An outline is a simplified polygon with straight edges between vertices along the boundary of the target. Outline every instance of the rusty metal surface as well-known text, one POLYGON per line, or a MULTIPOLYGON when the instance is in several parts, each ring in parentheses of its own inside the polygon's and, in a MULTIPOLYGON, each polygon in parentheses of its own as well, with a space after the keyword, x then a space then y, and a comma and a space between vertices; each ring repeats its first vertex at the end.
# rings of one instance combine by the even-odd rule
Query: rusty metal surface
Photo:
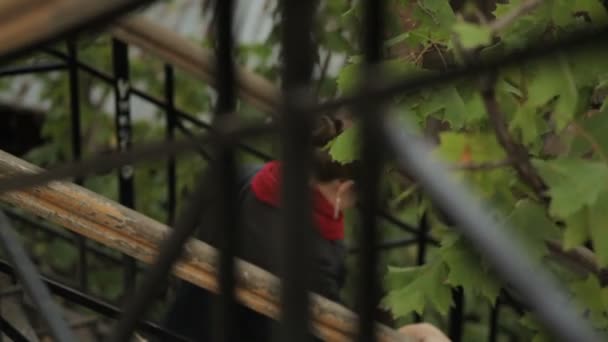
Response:
MULTIPOLYGON (((169 231, 167 226, 76 185, 64 182, 53 182, 46 185, 23 191, 16 191, 0 195, 0 200, 9 203, 68 229, 147 263, 151 262, 156 255, 158 244, 169 231)), ((280 284, 275 276, 251 264, 238 260, 237 265, 237 285, 236 296, 240 302, 258 312, 275 319, 279 317, 280 284)), ((350 311, 344 307, 312 294, 311 314, 313 318, 313 328, 316 334, 328 341, 351 341, 355 336, 358 318, 350 311)), ((214 248, 200 241, 192 239, 186 246, 185 254, 173 268, 176 276, 212 291, 217 291, 217 254, 214 248)), ((37 172, 41 169, 9 154, 0 151, 0 177, 6 177, 12 174, 37 172)), ((407 337, 385 326, 379 325, 378 334, 380 341, 408 341, 407 337)))

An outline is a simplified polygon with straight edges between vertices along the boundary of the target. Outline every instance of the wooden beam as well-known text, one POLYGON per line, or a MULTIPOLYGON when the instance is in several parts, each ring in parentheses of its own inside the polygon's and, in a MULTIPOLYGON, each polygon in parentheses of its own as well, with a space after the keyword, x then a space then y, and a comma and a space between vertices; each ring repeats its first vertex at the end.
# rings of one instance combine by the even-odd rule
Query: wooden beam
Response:
MULTIPOLYGON (((169 228, 165 225, 83 188, 67 182, 53 182, 46 185, 32 188, 27 190, 0 194, 0 200, 18 207, 93 240, 147 263, 151 263, 155 258, 160 241, 168 234, 169 228)), ((275 276, 254 265, 237 259, 237 300, 252 309, 271 318, 278 319, 280 312, 280 282, 275 276)), ((354 339, 357 328, 357 317, 351 311, 316 294, 312 294, 311 306, 312 324, 315 334, 327 341, 350 341, 354 339)), ((184 255, 174 267, 175 275, 196 285, 217 292, 217 252, 213 247, 198 240, 191 239, 185 247, 184 255)), ((0 150, 0 178, 8 177, 12 174, 41 172, 39 168, 0 150)), ((411 341, 408 337, 378 323, 378 341, 411 341)))
MULTIPOLYGON (((215 58, 211 52, 198 46, 191 41, 140 16, 134 16, 120 19, 111 29, 111 34, 116 38, 131 45, 138 47, 169 64, 173 65, 215 87, 216 83, 215 58)), ((266 79, 240 66, 235 66, 238 95, 261 111, 272 113, 276 113, 280 99, 280 92, 277 86, 266 79)))
POLYGON ((146 0, 114 0, 92 1, 70 0, 1 0, 0 5, 0 55, 4 58, 23 51, 36 45, 51 41, 76 29, 95 24, 123 11, 135 8, 137 6, 150 1, 146 0))

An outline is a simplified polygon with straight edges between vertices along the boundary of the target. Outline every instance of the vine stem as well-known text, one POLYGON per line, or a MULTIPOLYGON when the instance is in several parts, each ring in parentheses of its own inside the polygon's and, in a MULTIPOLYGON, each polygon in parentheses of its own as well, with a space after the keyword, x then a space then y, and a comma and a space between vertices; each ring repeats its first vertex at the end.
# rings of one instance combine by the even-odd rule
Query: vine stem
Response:
POLYGON ((513 163, 512 164, 521 179, 536 192, 546 205, 548 202, 545 192, 547 187, 530 162, 526 148, 515 141, 509 133, 504 114, 500 109, 496 99, 494 86, 496 78, 495 74, 485 79, 485 84, 482 90, 482 99, 492 125, 496 134, 497 139, 506 151, 513 163))
MULTIPOLYGON (((482 94, 482 98, 491 123, 495 131, 498 140, 508 154, 514 168, 522 181, 532 188, 542 201, 545 206, 549 206, 549 199, 545 194, 547 187, 530 162, 526 148, 515 141, 508 130, 504 115, 500 109, 495 96, 495 87, 496 75, 495 73, 483 80, 482 94)), ((601 268, 598 264, 595 254, 587 248, 581 246, 568 250, 565 249, 560 241, 552 240, 547 240, 546 243, 549 250, 553 256, 576 265, 579 269, 596 275, 602 284, 608 284, 608 270, 601 268)))

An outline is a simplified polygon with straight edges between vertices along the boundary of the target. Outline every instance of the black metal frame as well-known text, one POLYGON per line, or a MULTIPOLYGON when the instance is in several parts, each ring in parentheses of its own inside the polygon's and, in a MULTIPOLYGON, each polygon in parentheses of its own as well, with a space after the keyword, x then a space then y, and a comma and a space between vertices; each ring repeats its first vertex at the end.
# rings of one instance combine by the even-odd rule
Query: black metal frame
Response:
MULTIPOLYGON (((467 191, 449 181, 445 169, 425 157, 426 147, 405 129, 405 133, 396 130, 385 117, 382 101, 390 96, 464 76, 482 75, 503 66, 542 56, 560 49, 576 47, 603 38, 608 29, 584 33, 553 44, 527 49, 499 59, 434 75, 408 79, 387 84, 370 77, 358 94, 319 104, 314 103, 313 92, 309 88, 313 46, 310 37, 314 7, 312 2, 284 0, 283 5, 284 30, 282 43, 285 53, 283 117, 281 128, 283 147, 286 221, 291 230, 286 236, 285 271, 283 277, 283 310, 282 340, 306 340, 308 328, 307 295, 309 272, 301 271, 310 267, 307 247, 310 206, 306 184, 310 167, 310 113, 356 104, 363 127, 362 170, 359 179, 363 199, 361 217, 364 229, 357 241, 365 281, 359 289, 357 310, 361 318, 359 341, 374 341, 373 322, 379 287, 374 276, 379 249, 416 243, 419 249, 418 261, 423 264, 428 244, 438 244, 429 235, 424 219, 421 229, 416 229, 378 210, 377 192, 382 162, 392 157, 418 181, 463 233, 493 264, 498 272, 515 286, 549 328, 564 340, 589 341, 600 340, 574 315, 559 305, 564 298, 547 278, 518 253, 519 247, 490 219, 467 191), (378 244, 376 225, 378 216, 408 232, 417 234, 416 239, 378 244)), ((0 180, 0 192, 17 189, 67 177, 82 177, 89 173, 109 166, 123 169, 137 161, 168 156, 168 222, 175 222, 175 228, 162 245, 158 259, 146 275, 124 312, 93 301, 82 300, 87 295, 64 287, 59 293, 78 300, 89 308, 98 307, 103 315, 121 316, 110 341, 127 341, 156 288, 166 277, 199 219, 199 206, 210 197, 206 186, 215 177, 221 177, 223 225, 226 229, 221 248, 220 286, 222 295, 219 303, 217 340, 230 341, 234 285, 232 257, 235 253, 237 218, 233 216, 235 203, 235 151, 237 147, 266 161, 270 157, 238 142, 239 137, 267 132, 268 126, 228 130, 236 103, 231 34, 232 1, 217 1, 216 5, 218 44, 218 101, 215 124, 210 126, 174 106, 174 78, 172 66, 165 66, 165 99, 161 100, 131 87, 125 95, 122 80, 128 80, 128 60, 124 43, 114 42, 115 76, 107 75, 79 61, 74 40, 68 41, 68 54, 43 48, 63 62, 2 69, 0 75, 6 77, 23 73, 69 70, 74 163, 34 176, 19 176, 0 180), (116 87, 118 98, 130 94, 141 97, 165 110, 167 114, 166 142, 142 147, 81 162, 78 81, 78 71, 85 71, 116 87), (201 181, 183 213, 176 216, 175 155, 183 149, 192 149, 204 142, 217 143, 219 161, 201 181), (195 136, 181 123, 182 119, 216 133, 211 137, 195 136), (173 141, 176 128, 194 137, 191 141, 173 141)), ((57 340, 71 340, 69 329, 53 312, 53 306, 24 253, 10 244, 14 241, 8 220, 0 213, 3 247, 12 253, 12 263, 36 303, 49 305, 41 313, 51 324, 51 331, 57 340)), ((364 34, 365 74, 371 74, 380 60, 383 24, 383 0, 366 0, 364 34)), ((452 310, 451 336, 454 341, 459 341, 464 321, 462 292, 455 291, 456 307, 452 310)), ((86 256, 91 247, 80 237, 76 237, 81 257, 79 284, 83 291, 87 289, 86 256)), ((129 109, 117 102, 118 140, 126 139, 125 148, 129 145, 129 134, 121 135, 129 109)), ((123 174, 121 178, 121 202, 129 206, 134 204, 132 190, 123 174)), ((507 303, 501 302, 492 309, 489 341, 497 339, 499 307, 507 303)), ((138 322, 154 333, 168 333, 150 323, 138 322)), ((136 275, 134 263, 129 260, 128 277, 136 275)), ((46 280, 51 289, 63 288, 46 280)), ((132 278, 126 282, 130 290, 135 284, 132 278)), ((5 272, 7 264, 0 264, 5 272)))

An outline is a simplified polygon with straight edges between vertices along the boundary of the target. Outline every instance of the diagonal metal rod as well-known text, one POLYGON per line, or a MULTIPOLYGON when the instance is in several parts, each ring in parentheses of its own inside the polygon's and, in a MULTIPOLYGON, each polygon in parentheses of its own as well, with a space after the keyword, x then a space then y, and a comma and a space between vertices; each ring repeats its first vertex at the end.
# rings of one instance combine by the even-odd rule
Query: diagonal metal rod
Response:
POLYGON ((174 228, 169 235, 161 244, 157 258, 144 277, 140 285, 126 305, 121 318, 107 340, 113 342, 124 342, 129 341, 133 331, 138 322, 144 315, 155 293, 157 293, 159 287, 170 273, 173 265, 182 254, 183 247, 200 222, 202 214, 202 209, 214 195, 207 190, 210 184, 209 175, 205 175, 200 180, 193 193, 184 208, 182 213, 178 217, 174 228))
POLYGON ((281 224, 285 228, 281 238, 283 260, 281 267, 282 292, 281 296, 282 314, 277 341, 305 342, 310 340, 309 303, 308 293, 317 275, 313 270, 313 251, 317 248, 313 243, 312 199, 309 183, 311 178, 312 156, 312 115, 300 109, 303 102, 313 101, 313 94, 310 85, 313 67, 313 57, 316 47, 313 43, 313 19, 317 1, 281 0, 282 25, 281 40, 284 67, 282 78, 284 89, 284 105, 285 115, 280 119, 281 135, 282 182, 281 187, 282 211, 281 224))
MULTIPOLYGON (((55 280, 50 279, 42 275, 40 278, 53 294, 62 298, 70 302, 86 308, 106 317, 112 318, 116 318, 120 316, 122 311, 117 307, 104 301, 82 292, 65 285, 55 280)), ((167 338, 172 341, 178 341, 191 342, 190 340, 175 334, 167 330, 155 323, 148 321, 140 321, 138 328, 157 337, 167 338)), ((0 272, 11 276, 15 274, 15 268, 3 260, 0 260, 0 272)))
POLYGON ((490 215, 488 211, 464 186, 453 181, 445 167, 431 157, 431 147, 425 141, 414 136, 410 127, 399 123, 395 120, 385 119, 383 124, 390 152, 393 153, 399 166, 405 170, 415 178, 438 206, 456 223, 455 227, 472 243, 491 264, 496 273, 503 279, 513 285, 557 340, 568 341, 592 342, 606 340, 599 337, 581 317, 574 313, 563 292, 558 289, 548 273, 533 265, 527 255, 526 251, 490 215))
MULTIPOLYGON (((5 334, 10 339, 14 342, 28 342, 28 339, 16 328, 1 315, 0 316, 0 334, 5 334)), ((1 336, 0 339, 1 341, 1 336)))
MULTIPOLYGON (((192 149, 198 146, 202 143, 206 143, 220 139, 214 135, 200 135, 193 139, 185 139, 168 142, 157 142, 139 146, 127 151, 98 156, 94 158, 76 162, 65 163, 53 169, 35 174, 22 174, 6 177, 0 179, 0 193, 32 187, 54 181, 77 177, 85 176, 91 173, 108 171, 106 170, 141 161, 155 160, 164 158, 168 155, 176 155, 192 149)), ((268 125, 258 125, 249 127, 231 130, 232 133, 226 133, 223 139, 235 139, 258 135, 269 131, 272 127, 268 125)))
MULTIPOLYGON (((218 156, 218 191, 220 207, 216 214, 220 216, 218 222, 220 227, 219 240, 220 253, 219 258, 219 277, 220 293, 214 309, 215 317, 213 336, 213 341, 222 342, 236 342, 235 328, 237 327, 235 292, 235 271, 234 258, 237 253, 239 213, 235 146, 231 144, 220 144, 218 156)), ((218 95, 215 122, 220 123, 235 119, 236 101, 236 91, 233 49, 232 16, 234 4, 232 0, 215 0, 216 28, 216 53, 217 85, 218 95)))
MULTIPOLYGON (((466 77, 476 77, 503 68, 519 64, 527 61, 545 57, 558 52, 568 50, 581 52, 586 50, 598 48, 598 44, 602 44, 608 34, 608 26, 593 30, 582 30, 578 32, 574 32, 567 37, 550 43, 539 43, 527 48, 508 53, 503 56, 458 68, 454 68, 446 71, 416 76, 408 76, 390 83, 384 83, 366 93, 366 97, 384 99, 420 90, 424 88, 466 77)), ((358 94, 353 94, 307 107, 307 111, 319 113, 338 109, 346 105, 357 105, 365 100, 358 94)))
POLYGON ((65 320, 63 319, 61 310, 56 305, 47 288, 41 280, 39 274, 34 265, 23 248, 17 235, 13 229, 6 215, 0 210, 0 245, 5 252, 7 258, 14 267, 19 278, 26 292, 48 325, 52 337, 57 341, 67 342, 76 341, 65 320))
POLYGON ((378 251, 375 247, 378 242, 377 215, 379 207, 379 186, 382 165, 384 160, 384 149, 382 145, 380 118, 381 103, 375 99, 364 95, 374 85, 379 63, 381 63, 384 25, 383 21, 385 1, 381 0, 367 0, 363 3, 364 9, 364 27, 362 39, 364 58, 364 64, 363 68, 365 81, 360 91, 360 96, 365 99, 355 110, 361 121, 361 162, 362 167, 357 181, 360 192, 360 202, 361 228, 358 239, 361 252, 358 259, 358 264, 361 270, 357 291, 357 309, 359 316, 359 333, 356 341, 363 342, 371 342, 376 340, 374 320, 380 296, 380 285, 378 279, 378 251))
POLYGON ((63 63, 58 63, 41 63, 33 65, 26 66, 22 66, 8 67, 0 69, 0 77, 13 76, 33 73, 37 73, 59 71, 64 70, 67 66, 63 63))

